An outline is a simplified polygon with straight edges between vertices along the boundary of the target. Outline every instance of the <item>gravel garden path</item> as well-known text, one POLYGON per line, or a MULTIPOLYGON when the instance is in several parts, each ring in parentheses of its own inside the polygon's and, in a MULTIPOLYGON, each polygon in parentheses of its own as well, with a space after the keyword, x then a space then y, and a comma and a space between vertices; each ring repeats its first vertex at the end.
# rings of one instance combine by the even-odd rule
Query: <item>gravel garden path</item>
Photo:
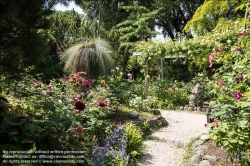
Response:
POLYGON ((166 119, 169 124, 168 126, 160 129, 153 133, 154 139, 145 141, 144 143, 146 146, 146 153, 138 163, 138 166, 178 166, 182 165, 182 160, 185 153, 185 146, 190 142, 191 138, 197 137, 203 133, 207 133, 207 129, 203 126, 206 122, 206 115, 197 113, 190 112, 172 111, 167 111, 161 110, 162 116, 166 119))

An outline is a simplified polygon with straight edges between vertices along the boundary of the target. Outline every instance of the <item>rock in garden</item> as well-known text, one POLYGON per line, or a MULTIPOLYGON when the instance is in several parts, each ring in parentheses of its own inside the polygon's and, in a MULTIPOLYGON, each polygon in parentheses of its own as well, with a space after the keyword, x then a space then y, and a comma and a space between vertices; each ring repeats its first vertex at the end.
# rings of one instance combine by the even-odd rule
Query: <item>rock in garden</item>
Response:
POLYGON ((199 99, 197 96, 197 95, 203 91, 203 88, 201 84, 199 83, 197 84, 196 85, 192 90, 191 93, 192 93, 190 97, 189 104, 191 106, 197 106, 198 103, 197 103, 199 99))
POLYGON ((203 142, 200 140, 198 140, 194 142, 192 146, 192 149, 194 149, 200 146, 203 142))
POLYGON ((134 112, 134 111, 130 113, 129 116, 129 117, 134 118, 135 118, 135 119, 139 117, 139 113, 138 112, 134 112))
POLYGON ((202 110, 202 108, 201 107, 197 107, 197 111, 201 112, 202 110))
POLYGON ((182 106, 181 105, 179 109, 181 110, 184 110, 184 107, 182 106))
POLYGON ((147 121, 149 125, 150 129, 155 129, 161 127, 169 125, 168 124, 168 123, 165 118, 164 119, 161 115, 157 115, 159 116, 156 116, 152 118, 147 120, 147 121))
POLYGON ((200 166, 210 166, 210 162, 207 160, 202 160, 199 165, 200 166))
POLYGON ((211 162, 216 162, 216 156, 205 155, 203 158, 205 160, 207 160, 211 162))
POLYGON ((202 108, 202 112, 206 112, 206 108, 202 108))
POLYGON ((192 90, 191 92, 194 94, 196 94, 202 92, 203 89, 201 84, 199 83, 197 84, 196 85, 192 90))
POLYGON ((203 135, 199 138, 202 140, 207 140, 209 137, 207 135, 203 135))
POLYGON ((193 165, 197 165, 199 162, 201 158, 201 155, 199 154, 195 154, 197 155, 192 156, 190 160, 190 164, 193 165))
POLYGON ((151 110, 151 113, 154 115, 161 115, 161 112, 159 110, 155 109, 151 110))
POLYGON ((195 109, 192 107, 188 107, 188 111, 193 111, 195 109))
POLYGON ((196 102, 195 99, 196 101, 196 94, 191 94, 189 102, 189 105, 194 106, 196 102))
POLYGON ((179 106, 176 106, 175 109, 178 110, 179 110, 179 106))
POLYGON ((188 106, 187 104, 184 108, 184 110, 188 110, 188 106))
POLYGON ((206 113, 211 113, 211 108, 207 107, 206 109, 206 113))

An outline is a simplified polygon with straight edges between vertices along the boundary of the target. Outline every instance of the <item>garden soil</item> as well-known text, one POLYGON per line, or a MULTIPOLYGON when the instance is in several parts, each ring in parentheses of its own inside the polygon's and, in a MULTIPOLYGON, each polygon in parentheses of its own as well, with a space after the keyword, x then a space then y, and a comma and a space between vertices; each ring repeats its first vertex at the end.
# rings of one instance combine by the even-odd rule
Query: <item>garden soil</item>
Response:
POLYGON ((160 129, 153 133, 154 139, 144 141, 145 147, 145 154, 138 163, 138 166, 181 166, 183 161, 183 157, 185 154, 185 147, 191 140, 191 139, 201 135, 202 133, 206 133, 209 131, 203 126, 207 122, 206 115, 197 113, 189 112, 171 111, 167 111, 161 110, 161 115, 168 121, 169 125, 160 129))

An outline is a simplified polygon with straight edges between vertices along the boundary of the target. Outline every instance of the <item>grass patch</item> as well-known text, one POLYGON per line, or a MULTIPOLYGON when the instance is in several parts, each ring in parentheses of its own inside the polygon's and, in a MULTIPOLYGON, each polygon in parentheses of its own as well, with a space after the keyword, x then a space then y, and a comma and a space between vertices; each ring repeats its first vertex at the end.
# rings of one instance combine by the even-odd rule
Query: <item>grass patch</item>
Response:
POLYGON ((194 155, 194 150, 193 152, 192 145, 194 144, 195 140, 193 137, 191 140, 185 148, 186 152, 186 153, 183 157, 183 162, 182 166, 191 166, 189 161, 192 156, 194 155))
POLYGON ((183 143, 178 142, 176 145, 176 148, 180 149, 185 147, 183 143))
POLYGON ((161 142, 165 141, 163 140, 158 137, 154 136, 151 134, 147 136, 143 139, 146 140, 152 140, 157 142, 161 142))

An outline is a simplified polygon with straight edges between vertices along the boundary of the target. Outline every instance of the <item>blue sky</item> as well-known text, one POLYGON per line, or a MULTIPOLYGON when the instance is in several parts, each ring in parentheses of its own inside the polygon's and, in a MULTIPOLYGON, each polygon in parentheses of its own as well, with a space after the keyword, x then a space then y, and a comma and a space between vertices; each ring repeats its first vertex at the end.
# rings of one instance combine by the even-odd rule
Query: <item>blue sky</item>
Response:
POLYGON ((83 14, 83 12, 81 8, 77 6, 76 6, 74 2, 72 2, 68 5, 70 6, 65 7, 65 6, 59 4, 55 6, 55 10, 65 11, 66 10, 72 10, 74 7, 74 10, 81 14, 83 14))
MULTIPOLYGON (((81 14, 83 14, 83 12, 81 8, 77 6, 76 6, 74 2, 72 2, 66 7, 62 5, 59 5, 59 4, 55 6, 55 10, 63 11, 68 10, 72 10, 74 7, 74 10, 81 14)), ((164 38, 162 34, 158 35, 152 40, 164 40, 164 38)), ((160 28, 159 30, 156 26, 155 29, 155 30, 161 33, 160 28)))

